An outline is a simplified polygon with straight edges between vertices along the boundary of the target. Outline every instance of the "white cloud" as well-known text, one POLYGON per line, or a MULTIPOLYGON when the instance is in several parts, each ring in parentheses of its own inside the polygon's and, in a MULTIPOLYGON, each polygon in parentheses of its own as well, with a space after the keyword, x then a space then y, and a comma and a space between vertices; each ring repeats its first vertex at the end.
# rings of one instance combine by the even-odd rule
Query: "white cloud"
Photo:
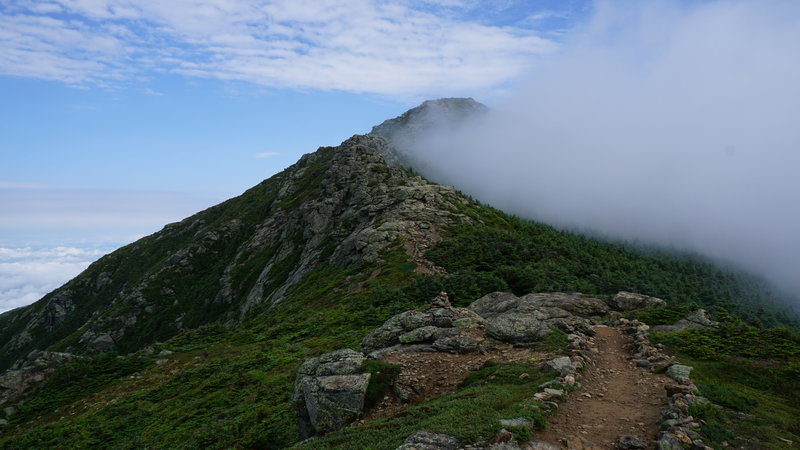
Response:
POLYGON ((62 81, 71 84, 102 84, 116 82, 150 70, 174 72, 189 76, 244 81, 275 88, 338 90, 396 95, 459 92, 494 87, 515 77, 530 63, 530 57, 550 52, 556 45, 530 29, 487 25, 452 14, 430 12, 430 4, 455 12, 460 5, 449 2, 394 2, 374 0, 324 1, 277 0, 273 1, 215 0, 55 0, 45 5, 29 2, 0 7, 0 73, 62 81), (69 19, 49 13, 60 9, 69 13, 69 19))
POLYGON ((58 246, 41 248, 23 247, 12 248, 0 247, 0 313, 12 309, 32 303, 63 284, 78 274, 110 249, 82 248, 58 246))
POLYGON ((800 3, 782 0, 685 2, 677 1, 600 2, 588 26, 565 43, 562 51, 531 74, 528 89, 518 89, 503 111, 483 126, 472 126, 462 134, 438 136, 416 150, 415 156, 437 170, 439 181, 453 184, 480 199, 521 215, 582 230, 593 229, 610 236, 670 245, 733 262, 777 282, 795 295, 800 286, 796 268, 800 265, 800 129, 797 125, 800 109, 800 3))
POLYGON ((72 244, 89 242, 95 243, 123 244, 131 241, 131 236, 153 233, 167 223, 180 220, 217 202, 216 199, 171 192, 76 189, 54 189, 44 187, 35 189, 0 189, 0 246, 19 246, 27 243, 43 246, 53 246, 66 243, 72 244))
POLYGON ((281 154, 277 152, 267 151, 269 152, 264 152, 256 154, 255 157, 258 158, 269 158, 274 157, 279 155, 281 154))

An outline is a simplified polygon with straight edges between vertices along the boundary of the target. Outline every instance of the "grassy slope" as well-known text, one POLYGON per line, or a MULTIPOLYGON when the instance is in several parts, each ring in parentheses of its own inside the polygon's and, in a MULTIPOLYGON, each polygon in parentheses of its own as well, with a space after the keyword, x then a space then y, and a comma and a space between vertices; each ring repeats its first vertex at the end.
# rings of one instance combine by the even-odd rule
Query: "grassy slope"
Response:
POLYGON ((786 449, 787 443, 778 438, 800 441, 800 363, 800 334, 786 329, 767 329, 752 327, 731 316, 725 316, 719 329, 695 329, 669 334, 654 334, 654 339, 668 345, 677 351, 680 360, 694 368, 691 375, 702 394, 723 408, 699 408, 692 412, 694 416, 705 420, 704 430, 716 446, 725 440, 740 444, 749 443, 756 448, 786 449), (739 443, 734 438, 734 431, 739 438, 739 443))
MULTIPOLYGON (((519 293, 531 290, 577 290, 607 295, 621 289, 636 290, 688 303, 719 306, 750 311, 751 305, 771 298, 754 282, 684 258, 645 254, 514 218, 487 207, 465 203, 460 210, 488 225, 451 229, 449 238, 428 251, 429 257, 450 272, 449 276, 418 275, 402 253, 390 253, 381 267, 364 267, 348 271, 330 266, 319 266, 289 292, 287 301, 272 310, 255 310, 247 321, 233 330, 214 325, 184 332, 161 346, 179 352, 168 357, 173 362, 105 381, 105 387, 94 386, 83 394, 96 392, 72 409, 66 407, 71 398, 48 403, 51 412, 0 440, 1 448, 25 448, 45 446, 79 447, 92 445, 117 448, 162 447, 282 447, 296 442, 295 419, 289 402, 295 370, 305 358, 341 347, 356 348, 362 336, 394 314, 426 304, 441 288, 453 293, 460 305, 497 289, 511 289, 519 293), (63 417, 54 409, 76 413, 63 417), (748 303, 742 308, 734 302, 740 298, 748 303)), ((454 417, 465 401, 501 405, 496 408, 518 408, 517 384, 501 388, 475 385, 456 395, 421 405, 401 418, 385 419, 390 431, 363 435, 378 448, 391 448, 412 429, 423 425, 464 434, 465 440, 494 431, 483 425, 468 429, 454 417)), ((347 430, 331 436, 329 442, 345 442, 376 427, 368 426, 357 433, 347 430)), ((44 388, 35 390, 29 402, 46 395, 44 388)), ((473 420, 494 420, 492 415, 473 420)))

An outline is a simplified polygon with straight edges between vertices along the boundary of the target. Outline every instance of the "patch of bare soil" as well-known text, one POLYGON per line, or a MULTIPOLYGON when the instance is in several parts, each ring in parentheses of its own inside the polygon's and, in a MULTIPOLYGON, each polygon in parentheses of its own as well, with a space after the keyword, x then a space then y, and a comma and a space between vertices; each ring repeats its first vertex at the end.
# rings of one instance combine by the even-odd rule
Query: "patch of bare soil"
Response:
POLYGON ((474 334, 473 338, 485 341, 481 352, 458 354, 435 352, 425 345, 403 346, 384 355, 380 360, 401 366, 401 372, 395 381, 395 385, 409 394, 409 398, 404 401, 391 392, 365 415, 364 421, 394 413, 406 407, 411 403, 415 403, 456 391, 460 383, 472 372, 478 370, 488 359, 499 363, 508 362, 519 362, 534 363, 543 361, 552 355, 545 352, 534 351, 529 348, 516 348, 509 344, 500 343, 485 338, 483 330, 477 328, 472 330, 474 334))
POLYGON ((654 449, 654 437, 658 430, 657 421, 666 404, 664 386, 667 377, 637 367, 629 358, 632 342, 631 337, 623 334, 616 328, 598 326, 592 350, 593 365, 581 380, 581 388, 570 394, 569 398, 548 421, 548 429, 533 438, 567 449, 605 449, 618 448, 619 437, 623 435, 633 436, 654 449))

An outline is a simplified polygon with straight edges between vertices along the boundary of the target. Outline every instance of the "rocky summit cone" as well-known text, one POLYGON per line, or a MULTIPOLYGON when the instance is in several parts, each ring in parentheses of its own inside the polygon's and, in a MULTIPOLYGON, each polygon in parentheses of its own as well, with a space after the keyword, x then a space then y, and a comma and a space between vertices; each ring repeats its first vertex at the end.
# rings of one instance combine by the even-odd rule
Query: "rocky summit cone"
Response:
MULTIPOLYGON (((793 331, 770 331, 767 326, 797 326, 796 318, 774 306, 782 300, 757 279, 681 255, 635 249, 566 232, 509 215, 420 176, 408 150, 430 132, 457 127, 486 115, 488 109, 473 99, 431 100, 334 147, 322 147, 237 197, 207 209, 102 257, 78 276, 35 303, 0 315, 0 448, 232 448, 449 448, 470 447, 525 448, 566 398, 598 399, 608 379, 625 388, 630 380, 647 380, 649 388, 624 394, 644 406, 647 424, 618 436, 609 431, 586 434, 632 447, 654 444, 660 426, 664 445, 694 445, 731 439, 713 406, 703 406, 698 390, 708 391, 743 411, 780 401, 767 396, 755 400, 694 384, 664 345, 650 343, 649 325, 677 337, 663 342, 688 346, 694 357, 758 358, 776 382, 775 392, 798 392, 790 380, 799 362, 783 349, 800 347, 793 331), (671 368, 686 374, 664 384, 661 373, 671 368), (575 397, 582 375, 594 391, 575 397), (705 436, 692 415, 704 414, 705 436), (583 373, 601 363, 607 372, 583 373), (673 399, 661 406, 664 388, 673 399)), ((786 434, 766 436, 771 444, 795 440, 789 425, 786 434)), ((554 423, 572 431, 569 421, 554 415, 554 423)), ((791 401, 779 414, 796 418, 791 401)), ((708 376, 700 365, 690 375, 708 376)), ((749 367, 739 361, 729 373, 749 367)), ((586 417, 599 425, 603 418, 586 417)))

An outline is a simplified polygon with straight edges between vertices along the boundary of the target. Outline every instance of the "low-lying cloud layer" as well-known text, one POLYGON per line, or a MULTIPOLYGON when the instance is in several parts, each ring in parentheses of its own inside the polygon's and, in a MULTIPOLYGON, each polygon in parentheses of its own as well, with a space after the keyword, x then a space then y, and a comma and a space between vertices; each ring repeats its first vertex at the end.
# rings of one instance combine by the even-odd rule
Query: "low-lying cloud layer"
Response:
POLYGON ((0 247, 0 313, 32 303, 80 273, 92 262, 107 252, 110 249, 84 249, 71 247, 21 248, 0 247))
POLYGON ((179 220, 211 205, 215 200, 181 193, 143 191, 119 191, 92 189, 70 189, 25 183, 0 182, 0 288, 0 312, 30 304, 77 275, 93 261, 113 249, 156 231, 168 223, 179 220))
POLYGON ((414 155, 433 169, 436 177, 494 205, 534 219, 622 238, 675 246, 739 264, 792 290, 800 289, 800 125, 800 5, 796 1, 753 1, 598 3, 592 20, 563 50, 530 75, 529 83, 485 122, 458 133, 427 137, 414 155))

